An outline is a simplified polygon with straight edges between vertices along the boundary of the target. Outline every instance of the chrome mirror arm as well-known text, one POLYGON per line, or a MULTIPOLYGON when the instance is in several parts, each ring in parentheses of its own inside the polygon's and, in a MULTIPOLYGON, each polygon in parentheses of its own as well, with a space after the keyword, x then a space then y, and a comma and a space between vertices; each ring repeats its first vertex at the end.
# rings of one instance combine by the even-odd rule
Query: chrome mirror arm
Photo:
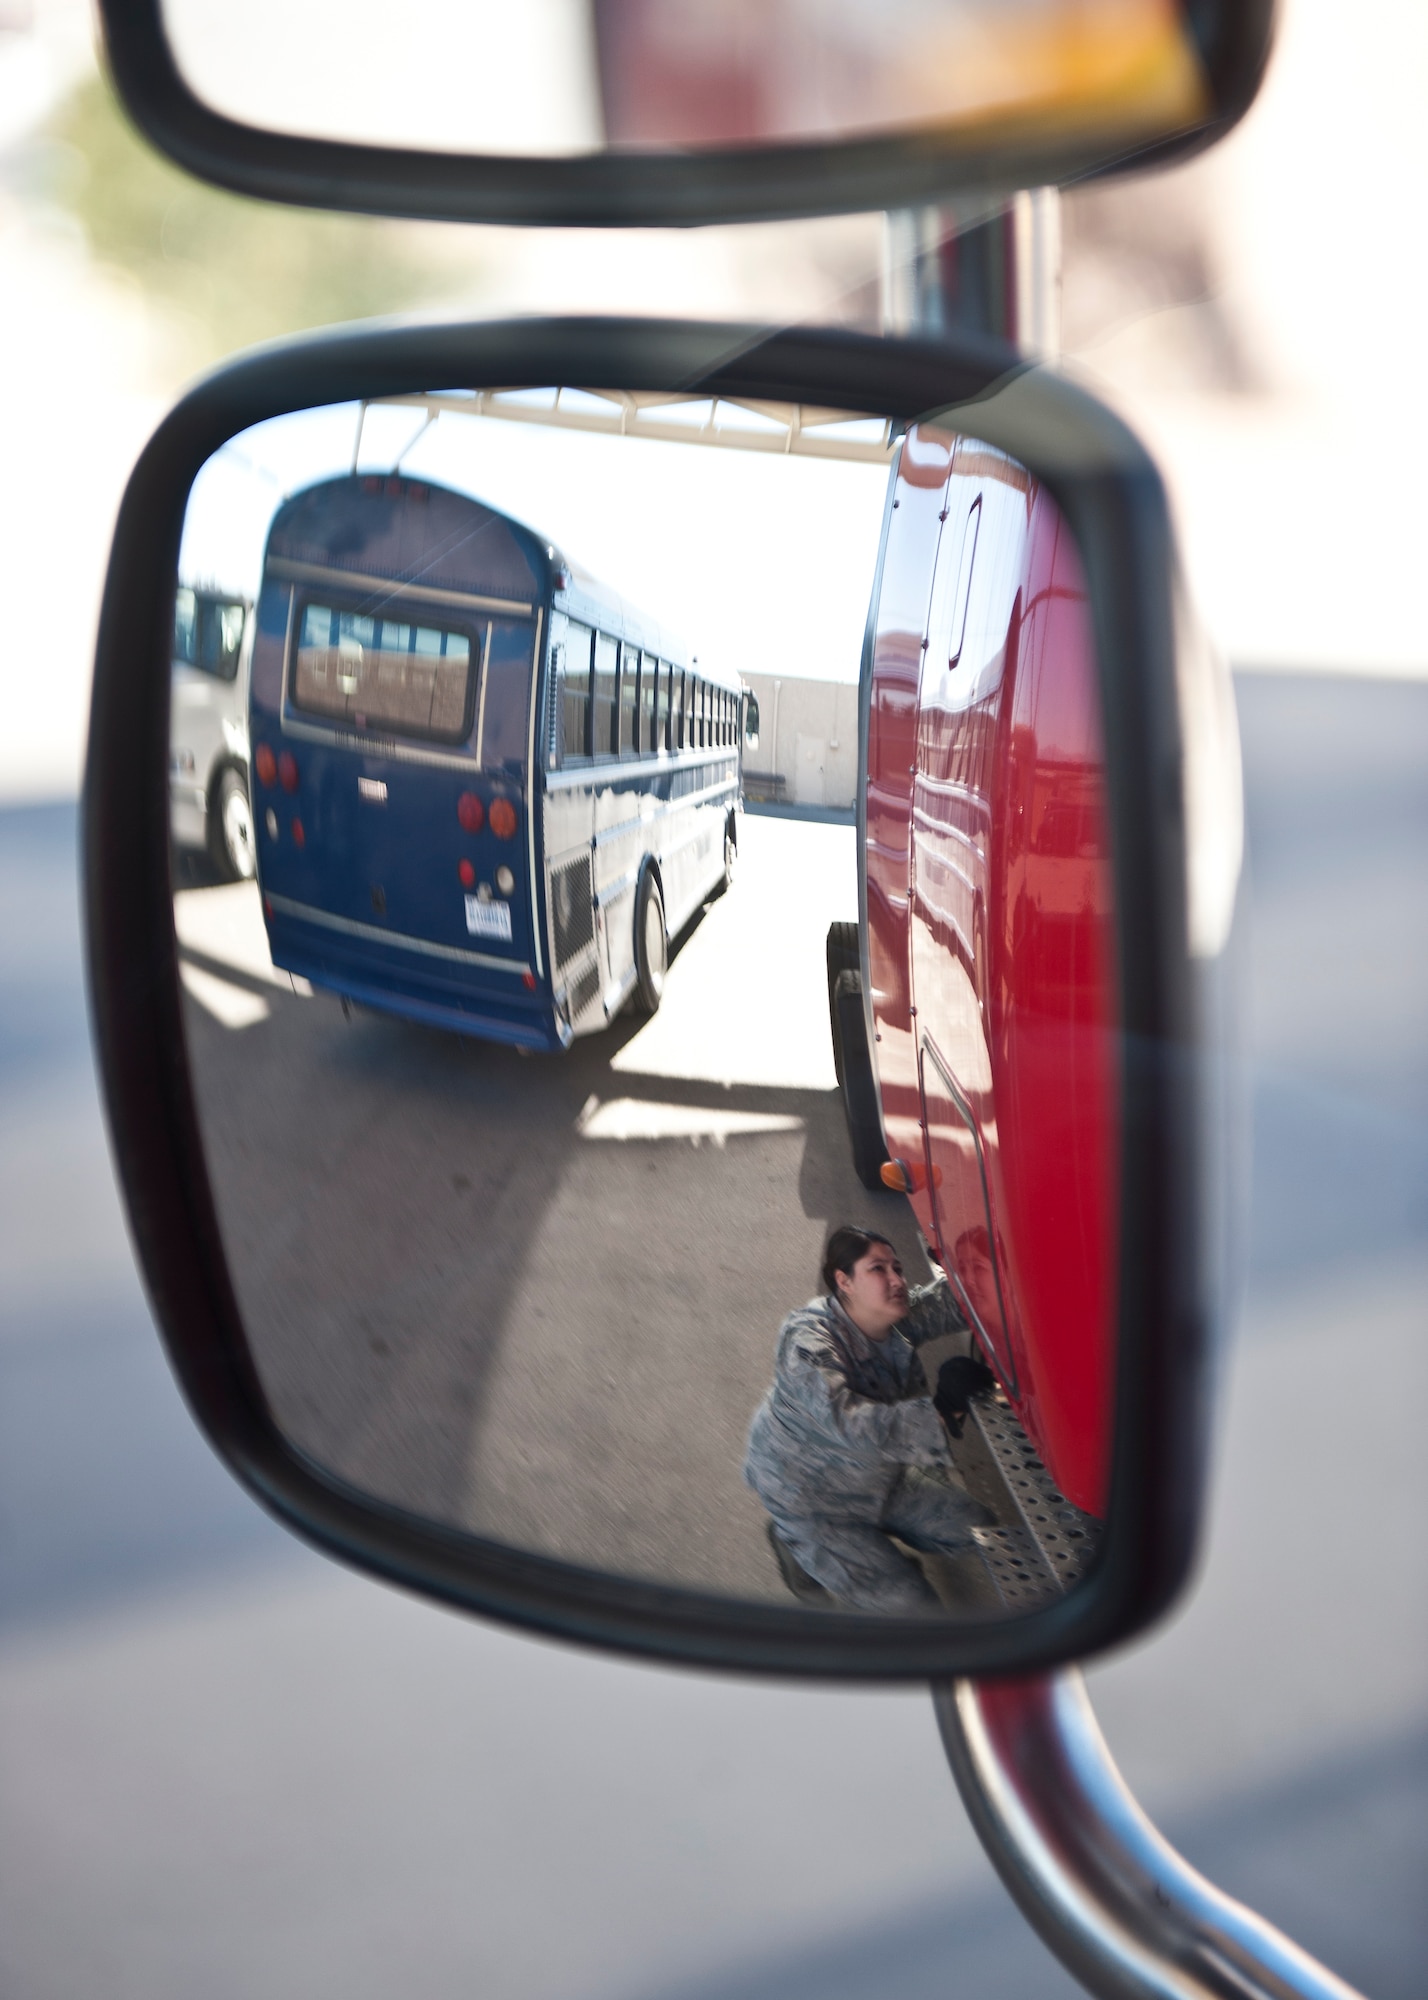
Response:
POLYGON ((1262 1918, 1217 1889, 1185 1862, 1151 1824, 1122 1779, 1097 1724, 1080 1670, 1013 1680, 963 1680, 933 1684, 934 1705, 949 1762, 972 1823, 1011 1896, 1046 1945, 1098 2000, 1361 2000, 1359 1995, 1262 1918))

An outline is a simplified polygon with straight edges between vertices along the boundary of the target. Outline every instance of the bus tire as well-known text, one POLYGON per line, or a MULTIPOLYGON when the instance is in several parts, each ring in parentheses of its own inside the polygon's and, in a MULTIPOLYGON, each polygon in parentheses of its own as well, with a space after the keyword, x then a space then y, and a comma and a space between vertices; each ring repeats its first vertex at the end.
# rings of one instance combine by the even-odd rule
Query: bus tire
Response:
POLYGON ((868 1047, 860 974, 843 969, 834 980, 831 997, 834 1026, 835 1063, 840 1073, 840 1093, 851 1144, 854 1170, 864 1188, 879 1189, 882 1185, 880 1170, 887 1158, 883 1140, 877 1090, 868 1047))
POLYGON ((248 787, 243 772, 229 764, 222 770, 212 794, 207 822, 209 856, 215 869, 225 882, 249 881, 255 875, 255 841, 248 787))
POLYGON ((662 998, 668 965, 668 940, 663 902, 658 879, 653 868, 647 868, 640 880, 635 909, 635 952, 636 984, 633 998, 639 1011, 652 1015, 657 1010, 662 998))
POLYGON ((723 874, 720 893, 727 893, 733 882, 737 853, 737 832, 734 818, 731 813, 726 820, 723 845, 724 861, 723 874))

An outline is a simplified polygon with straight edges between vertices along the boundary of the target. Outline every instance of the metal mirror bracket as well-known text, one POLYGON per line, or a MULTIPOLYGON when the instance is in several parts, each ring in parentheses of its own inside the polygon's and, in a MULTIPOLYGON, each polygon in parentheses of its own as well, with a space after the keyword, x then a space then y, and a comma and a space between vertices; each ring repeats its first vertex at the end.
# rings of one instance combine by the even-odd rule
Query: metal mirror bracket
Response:
POLYGON ((1360 1995, 1256 1914, 1217 1889, 1185 1862, 1151 1824, 1122 1779, 1096 1721, 1081 1674, 1074 1668, 1054 1674, 1011 1680, 963 1680, 934 1684, 934 1705, 948 1759, 973 1825, 1015 1903, 1051 1951, 1099 2000, 1362 2000, 1360 1995))

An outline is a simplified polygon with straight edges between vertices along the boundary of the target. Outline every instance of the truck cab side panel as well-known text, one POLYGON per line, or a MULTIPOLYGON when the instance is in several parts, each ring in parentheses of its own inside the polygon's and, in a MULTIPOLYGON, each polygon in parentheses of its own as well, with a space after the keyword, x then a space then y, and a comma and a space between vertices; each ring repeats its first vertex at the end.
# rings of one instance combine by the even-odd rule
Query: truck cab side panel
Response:
POLYGON ((869 728, 865 854, 873 1050, 889 1154, 904 1163, 919 1224, 966 1306, 984 1352, 1059 1488, 1088 1513, 1103 1511, 1111 1424, 1116 1099, 1113 902, 1094 644, 1079 554, 1055 503, 1014 461, 970 440, 912 432, 903 451, 877 608, 869 728))

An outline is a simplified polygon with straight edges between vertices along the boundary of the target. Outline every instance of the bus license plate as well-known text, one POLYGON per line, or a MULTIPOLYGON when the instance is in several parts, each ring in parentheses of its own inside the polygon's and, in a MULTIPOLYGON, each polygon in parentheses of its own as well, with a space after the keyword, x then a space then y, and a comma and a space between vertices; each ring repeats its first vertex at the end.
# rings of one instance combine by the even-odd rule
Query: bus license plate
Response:
POLYGON ((474 936, 508 941, 512 940, 512 919, 510 905, 503 901, 482 901, 474 896, 466 896, 465 901, 467 931, 474 936))

